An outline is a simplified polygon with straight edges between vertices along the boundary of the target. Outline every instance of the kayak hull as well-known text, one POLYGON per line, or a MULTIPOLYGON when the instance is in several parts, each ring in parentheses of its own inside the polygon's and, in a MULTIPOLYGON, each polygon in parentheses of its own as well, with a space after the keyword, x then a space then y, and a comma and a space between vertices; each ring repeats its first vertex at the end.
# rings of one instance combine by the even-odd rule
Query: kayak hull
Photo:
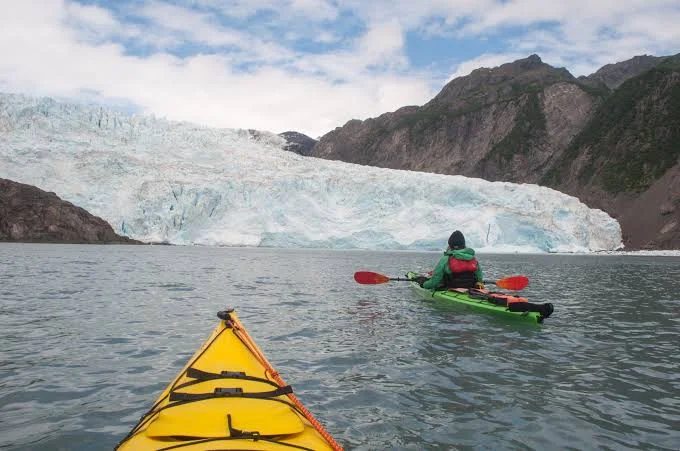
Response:
MULTIPOLYGON (((497 305, 481 297, 471 297, 469 290, 459 289, 461 291, 445 290, 431 290, 420 287, 415 281, 410 283, 414 291, 424 299, 433 299, 437 301, 464 306, 480 312, 491 314, 505 319, 538 324, 542 322, 541 315, 537 312, 519 312, 509 310, 507 306, 503 306, 497 305)), ((412 272, 407 272, 406 277, 410 279, 415 279, 419 274, 412 272)), ((473 290, 481 296, 492 293, 485 290, 473 290)))
POLYGON ((218 314, 222 320, 170 385, 165 389, 151 408, 116 448, 120 450, 180 449, 185 450, 232 449, 267 450, 286 449, 338 450, 342 448, 299 401, 267 360, 240 322, 235 312, 229 311, 218 314))

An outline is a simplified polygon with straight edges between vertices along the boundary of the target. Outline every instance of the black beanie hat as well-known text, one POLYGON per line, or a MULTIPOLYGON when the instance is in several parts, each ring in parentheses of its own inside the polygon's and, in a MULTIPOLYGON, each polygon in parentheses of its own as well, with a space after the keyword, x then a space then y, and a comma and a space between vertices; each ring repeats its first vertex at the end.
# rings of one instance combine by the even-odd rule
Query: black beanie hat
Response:
POLYGON ((465 246, 465 240, 464 236, 461 231, 455 230, 451 235, 448 240, 448 244, 450 248, 464 248, 465 246))

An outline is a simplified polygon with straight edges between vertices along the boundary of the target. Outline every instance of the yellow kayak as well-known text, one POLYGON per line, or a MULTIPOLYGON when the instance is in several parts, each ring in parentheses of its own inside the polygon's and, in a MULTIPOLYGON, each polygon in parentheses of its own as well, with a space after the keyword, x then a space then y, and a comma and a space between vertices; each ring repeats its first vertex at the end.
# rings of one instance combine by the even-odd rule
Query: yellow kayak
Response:
POLYGON ((194 355, 172 383, 163 392, 153 406, 115 449, 121 450, 288 450, 342 450, 342 448, 294 395, 291 387, 284 382, 246 331, 233 310, 218 312, 218 317, 222 320, 205 343, 194 355))

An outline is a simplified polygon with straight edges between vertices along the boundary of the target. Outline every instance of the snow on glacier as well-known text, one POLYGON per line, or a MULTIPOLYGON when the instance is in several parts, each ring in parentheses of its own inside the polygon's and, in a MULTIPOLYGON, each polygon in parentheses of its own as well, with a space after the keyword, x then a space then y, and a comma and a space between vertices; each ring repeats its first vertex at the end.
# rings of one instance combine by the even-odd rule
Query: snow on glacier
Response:
POLYGON ((507 251, 572 252, 611 250, 621 247, 621 232, 618 222, 600 210, 590 209, 575 198, 541 186, 484 181, 480 179, 377 168, 305 157, 282 150, 284 139, 271 133, 228 129, 214 129, 147 116, 131 116, 101 107, 76 105, 12 94, 0 94, 0 177, 32 185, 50 191, 108 221, 117 232, 143 241, 212 245, 381 249, 442 249, 454 228, 464 232, 468 245, 480 249, 507 251))

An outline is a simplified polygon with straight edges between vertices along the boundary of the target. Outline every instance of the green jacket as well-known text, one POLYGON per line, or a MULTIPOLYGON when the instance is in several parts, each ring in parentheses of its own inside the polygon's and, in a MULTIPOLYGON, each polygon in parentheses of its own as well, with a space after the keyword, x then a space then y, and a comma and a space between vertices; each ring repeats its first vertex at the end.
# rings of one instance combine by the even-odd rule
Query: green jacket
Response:
MULTIPOLYGON (((442 257, 441 257, 433 271, 432 277, 427 281, 423 283, 423 288, 430 289, 436 289, 445 284, 445 274, 452 275, 451 271, 449 267, 449 257, 453 257, 459 260, 463 260, 467 261, 472 260, 475 256, 475 252, 472 248, 456 249, 447 249, 442 257)), ((474 274, 476 282, 483 282, 483 274, 480 263, 477 261, 477 269, 474 274)))

